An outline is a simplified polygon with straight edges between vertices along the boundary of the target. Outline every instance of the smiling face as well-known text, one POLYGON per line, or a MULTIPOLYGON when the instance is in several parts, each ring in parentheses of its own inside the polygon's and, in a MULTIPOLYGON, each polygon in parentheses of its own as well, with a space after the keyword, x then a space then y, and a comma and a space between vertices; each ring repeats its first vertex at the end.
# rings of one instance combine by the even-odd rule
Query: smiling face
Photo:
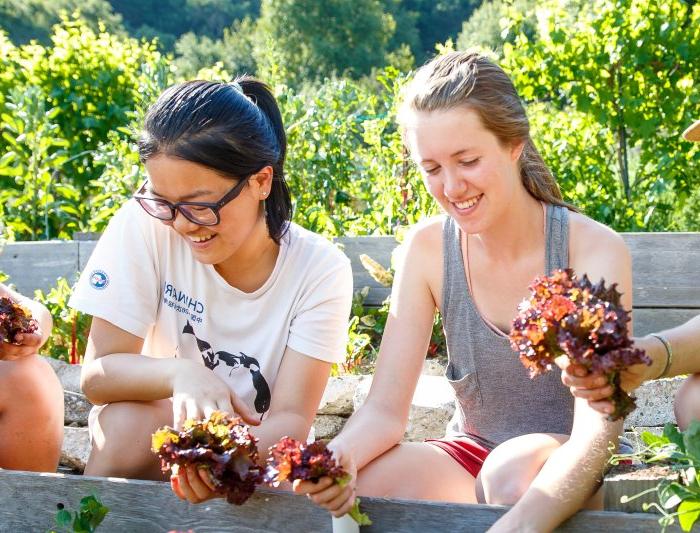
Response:
POLYGON ((513 146, 501 144, 495 135, 485 128, 476 112, 466 107, 460 107, 442 111, 423 112, 414 110, 404 121, 405 138, 412 156, 424 178, 429 191, 448 215, 454 219, 466 233, 481 233, 504 215, 516 197, 524 192, 518 164, 518 159, 523 147, 522 143, 513 146))
MULTIPOLYGON (((196 260, 202 263, 219 265, 232 258, 255 239, 269 239, 260 202, 269 190, 270 180, 266 176, 268 172, 264 168, 260 174, 251 178, 243 188, 239 196, 220 209, 220 223, 214 226, 201 226, 190 221, 178 212, 174 221, 162 222, 174 229, 188 244, 196 260)), ((149 179, 145 193, 154 197, 164 199, 173 203, 181 201, 206 202, 214 203, 221 199, 235 184, 234 180, 224 177, 215 171, 199 164, 161 154, 149 159, 145 164, 149 179)))

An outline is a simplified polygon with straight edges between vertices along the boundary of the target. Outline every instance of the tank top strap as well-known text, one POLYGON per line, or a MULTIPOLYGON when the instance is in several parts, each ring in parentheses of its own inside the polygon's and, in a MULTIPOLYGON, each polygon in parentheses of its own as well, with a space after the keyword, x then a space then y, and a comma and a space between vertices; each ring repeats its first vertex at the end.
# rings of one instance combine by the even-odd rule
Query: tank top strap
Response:
POLYGON ((443 280, 442 309, 443 321, 450 312, 450 307, 451 303, 450 298, 451 295, 460 295, 460 301, 465 295, 470 301, 466 280, 460 241, 460 231, 453 218, 446 215, 443 222, 443 280))
POLYGON ((551 204, 547 204, 546 208, 545 239, 545 261, 546 259, 545 270, 547 275, 551 275, 554 270, 568 268, 569 264, 569 212, 567 208, 551 204))

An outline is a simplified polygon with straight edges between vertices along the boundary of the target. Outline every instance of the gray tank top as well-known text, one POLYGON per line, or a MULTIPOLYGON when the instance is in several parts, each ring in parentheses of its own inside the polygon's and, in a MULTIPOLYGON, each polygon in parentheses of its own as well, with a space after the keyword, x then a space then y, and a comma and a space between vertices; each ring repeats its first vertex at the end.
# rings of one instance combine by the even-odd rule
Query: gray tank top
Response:
MULTIPOLYGON (((447 435, 469 435, 492 447, 519 435, 538 432, 570 434, 572 428, 574 400, 568 389, 561 384, 559 368, 531 380, 515 352, 511 349, 508 338, 488 325, 478 311, 470 295, 460 243, 460 231, 453 219, 447 217, 443 228, 444 268, 442 318, 448 349, 448 363, 446 377, 455 390, 456 411, 447 429, 447 435)), ((547 275, 556 269, 568 267, 568 210, 558 206, 546 205, 545 263, 547 275)))

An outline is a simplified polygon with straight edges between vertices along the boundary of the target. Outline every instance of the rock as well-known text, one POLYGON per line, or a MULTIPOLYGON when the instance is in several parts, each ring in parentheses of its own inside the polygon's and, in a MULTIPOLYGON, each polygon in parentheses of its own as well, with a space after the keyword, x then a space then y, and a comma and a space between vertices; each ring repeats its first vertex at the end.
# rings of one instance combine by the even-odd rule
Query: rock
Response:
POLYGON ((445 364, 436 358, 429 358, 424 361, 423 365, 422 374, 427 375, 440 376, 444 376, 445 372, 445 364))
POLYGON ((60 360, 44 356, 43 358, 50 364, 56 373, 61 383, 64 390, 77 393, 81 393, 80 384, 80 379, 81 365, 71 365, 60 360))
POLYGON ((91 446, 87 427, 64 427, 64 436, 60 464, 82 472, 84 469, 90 452, 91 446))
POLYGON ((65 425, 70 425, 83 427, 87 426, 89 413, 92 405, 83 394, 69 391, 64 391, 64 409, 65 425))
MULTIPOLYGON (((428 438, 444 437, 446 425, 454 413, 454 397, 452 388, 443 376, 421 375, 415 390, 409 412, 409 419, 404 437, 404 441, 421 441, 428 438)), ((359 408, 365 400, 371 386, 371 377, 359 383, 354 399, 355 409, 359 408)))
POLYGON ((345 376, 331 377, 329 380, 320 403, 317 413, 323 415, 341 415, 346 417, 351 415, 353 411, 353 398, 358 384, 369 376, 353 375, 343 375, 345 376))
POLYGON ((625 420, 625 428, 629 428, 639 426, 662 426, 667 422, 675 422, 675 416, 673 410, 673 402, 675 394, 685 378, 682 377, 676 377, 646 382, 635 391, 637 407, 625 420))
POLYGON ((634 431, 625 431, 623 435, 632 445, 634 448, 635 453, 638 453, 643 446, 640 436, 642 432, 648 432, 652 433, 656 435, 661 435, 663 432, 663 427, 649 427, 639 426, 634 428, 634 431))
POLYGON ((313 423, 316 439, 331 439, 339 433, 347 420, 347 418, 335 415, 317 415, 313 423))

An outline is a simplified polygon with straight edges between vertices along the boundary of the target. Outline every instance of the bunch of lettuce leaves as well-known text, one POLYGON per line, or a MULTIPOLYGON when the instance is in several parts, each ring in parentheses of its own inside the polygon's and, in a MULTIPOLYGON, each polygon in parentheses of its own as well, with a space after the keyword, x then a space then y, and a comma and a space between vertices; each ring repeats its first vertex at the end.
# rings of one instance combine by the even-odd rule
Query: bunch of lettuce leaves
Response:
MULTIPOLYGON (((297 480, 317 482, 321 477, 329 477, 342 486, 350 481, 350 476, 335 460, 330 449, 328 449, 324 441, 319 440, 309 444, 305 444, 295 439, 288 437, 283 437, 278 443, 271 447, 269 451, 268 465, 265 476, 267 482, 275 486, 284 481, 292 482, 297 480)), ((359 510, 360 499, 356 498, 352 508, 348 514, 360 525, 368 525, 372 523, 368 516, 359 510)))
POLYGON ((38 324, 31 316, 30 312, 25 308, 17 303, 11 298, 2 296, 0 299, 0 342, 17 343, 16 337, 20 334, 30 334, 35 332, 38 328, 38 324))
POLYGON ((571 269, 555 271, 550 277, 538 277, 529 288, 531 295, 520 304, 518 314, 513 321, 510 336, 511 346, 519 355, 521 361, 533 377, 552 369, 557 357, 564 355, 573 363, 581 365, 591 371, 605 374, 614 390, 611 400, 615 410, 607 418, 614 420, 624 417, 635 409, 635 401, 620 386, 619 371, 636 364, 651 364, 651 360, 642 350, 634 348, 626 328, 631 316, 621 305, 621 295, 614 284, 607 288, 603 279, 594 285, 585 274, 580 280, 571 269))
POLYGON ((152 435, 152 449, 160 458, 163 472, 170 471, 175 464, 181 467, 195 466, 209 471, 218 493, 225 497, 228 502, 238 505, 243 504, 254 492, 256 485, 262 482, 263 472, 258 463, 259 457, 256 438, 250 433, 249 428, 237 417, 232 417, 217 411, 204 420, 187 420, 181 432, 167 426, 160 429, 152 435))

